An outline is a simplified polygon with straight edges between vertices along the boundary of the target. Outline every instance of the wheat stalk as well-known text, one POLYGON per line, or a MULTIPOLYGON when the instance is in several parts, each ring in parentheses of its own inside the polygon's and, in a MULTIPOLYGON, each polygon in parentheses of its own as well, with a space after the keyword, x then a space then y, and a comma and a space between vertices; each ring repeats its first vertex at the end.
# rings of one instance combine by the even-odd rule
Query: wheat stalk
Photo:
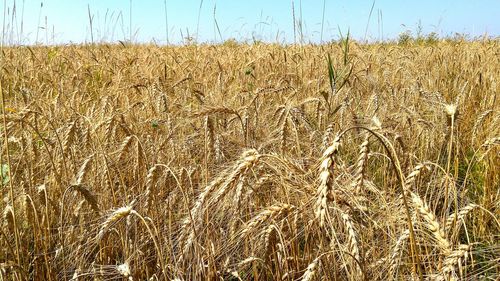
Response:
POLYGON ((133 142, 133 135, 129 135, 123 140, 119 148, 118 153, 118 162, 122 162, 124 160, 125 156, 128 152, 132 146, 133 142))
POLYGON ((233 172, 226 176, 226 179, 218 190, 214 195, 212 200, 210 204, 217 205, 231 187, 233 187, 236 182, 241 180, 245 173, 255 165, 257 164, 261 156, 256 150, 249 150, 244 152, 242 156, 243 158, 236 167, 233 172))
POLYGON ((453 225, 459 221, 461 221, 466 217, 468 213, 479 207, 477 204, 471 203, 461 209, 458 213, 454 213, 450 215, 447 219, 445 223, 445 228, 446 232, 450 232, 453 225))
POLYGON ((332 174, 335 163, 335 159, 334 158, 337 153, 339 149, 340 143, 340 137, 336 136, 332 144, 325 150, 321 159, 319 179, 320 183, 317 190, 317 199, 315 205, 315 213, 316 217, 319 221, 320 227, 324 226, 327 215, 327 207, 328 195, 332 189, 333 181, 333 176, 332 174))
POLYGON ((15 229, 14 224, 14 213, 13 209, 11 205, 7 205, 4 210, 3 214, 3 218, 8 229, 13 233, 15 229))
POLYGON ((90 126, 86 126, 82 134, 82 142, 85 148, 91 148, 92 146, 91 130, 90 126))
POLYGON ((241 237, 245 235, 254 229, 256 229, 260 225, 267 220, 271 218, 276 218, 287 214, 295 208, 293 206, 286 204, 278 204, 267 208, 262 211, 248 222, 245 227, 240 233, 241 237))
POLYGON ((233 202, 233 207, 237 209, 239 209, 241 206, 241 202, 244 186, 245 188, 246 178, 244 174, 237 183, 234 197, 233 202))
POLYGON ((99 232, 96 237, 97 242, 99 243, 107 232, 109 230, 110 226, 122 219, 123 219, 129 216, 133 210, 131 205, 127 206, 121 207, 112 212, 102 224, 99 232))
POLYGON ((199 196, 188 216, 182 221, 181 230, 182 228, 180 239, 185 241, 183 253, 187 253, 195 239, 196 233, 198 227, 197 224, 201 214, 202 208, 210 194, 217 189, 209 203, 217 206, 219 202, 240 177, 245 174, 246 171, 256 164, 261 156, 260 156, 256 150, 247 150, 242 155, 242 159, 238 161, 236 166, 231 173, 226 171, 220 175, 208 185, 206 186, 204 190, 199 196), (188 237, 186 239, 185 237, 187 233, 188 237))
POLYGON ((285 154, 287 149, 287 140, 289 132, 288 131, 288 119, 285 117, 282 124, 281 124, 279 132, 280 144, 280 149, 282 154, 285 154))
POLYGON ((195 231, 194 225, 193 225, 198 218, 205 202, 209 196, 217 187, 217 186, 221 184, 224 179, 226 172, 222 173, 210 183, 206 186, 204 190, 199 194, 197 199, 195 202, 193 207, 188 215, 184 219, 181 224, 181 233, 180 240, 183 240, 186 233, 189 233, 189 237, 186 244, 191 244, 192 240, 194 239, 195 231))
POLYGON ((323 136, 322 143, 322 150, 326 150, 328 147, 333 141, 335 136, 334 135, 334 131, 333 124, 329 124, 323 136))
POLYGON ((362 279, 363 273, 361 266, 362 261, 360 253, 358 237, 356 233, 355 229, 350 216, 346 212, 341 212, 341 217, 348 234, 348 248, 352 256, 356 260, 353 262, 355 270, 355 278, 362 279))
POLYGON ((76 176, 76 179, 74 185, 79 185, 85 182, 86 182, 87 177, 90 169, 91 167, 91 162, 93 155, 92 155, 85 159, 85 160, 81 166, 76 176))
POLYGON ((472 129, 472 134, 471 139, 474 141, 476 138, 477 132, 482 123, 488 116, 489 115, 495 111, 491 110, 492 109, 484 111, 482 114, 481 113, 475 122, 472 129))
POLYGON ((215 138, 214 147, 215 161, 218 163, 222 161, 225 156, 224 155, 222 148, 220 137, 217 135, 215 138))
POLYGON ((304 273, 301 278, 302 281, 309 281, 313 279, 317 271, 317 267, 319 266, 320 260, 322 256, 321 255, 317 257, 307 266, 305 273, 304 271, 304 273))
POLYGON ((354 173, 354 180, 351 187, 355 190, 356 194, 360 192, 362 187, 363 187, 364 173, 366 166, 368 158, 369 149, 368 145, 369 135, 367 135, 364 140, 362 144, 360 146, 359 152, 359 156, 356 163, 356 169, 354 173))
POLYGON ((159 176, 159 165, 155 165, 149 169, 146 178, 146 187, 145 196, 147 200, 146 203, 146 207, 150 207, 152 200, 152 191, 155 184, 159 176))
POLYGON ((66 153, 73 142, 75 137, 74 137, 76 132, 77 122, 76 120, 72 122, 71 123, 64 137, 63 144, 63 153, 66 153))
POLYGON ((145 166, 145 164, 147 161, 146 156, 144 153, 142 145, 140 141, 138 139, 136 142, 135 151, 137 164, 136 169, 137 173, 139 173, 140 169, 145 166))
MULTIPOLYGON (((215 153, 215 141, 214 126, 213 121, 208 114, 205 118, 205 142, 206 160, 204 161, 210 161, 213 157, 215 153)), ((207 169, 208 171, 208 166, 207 169)))
POLYGON ((99 213, 99 209, 97 201, 96 196, 90 192, 90 190, 86 188, 83 184, 76 184, 78 185, 74 185, 70 186, 75 190, 78 191, 90 205, 95 212, 99 213))
POLYGON ((441 275, 443 278, 443 280, 458 280, 452 275, 458 264, 460 276, 463 271, 462 266, 461 260, 467 260, 471 247, 470 245, 463 245, 463 244, 458 246, 458 248, 445 257, 441 271, 441 275))
POLYGON ((400 256, 402 255, 402 251, 404 246, 410 235, 410 233, 408 229, 401 234, 392 250, 389 260, 389 276, 393 277, 396 273, 398 267, 400 263, 400 256))
POLYGON ((235 110, 225 107, 207 107, 207 108, 192 115, 192 117, 197 117, 210 115, 217 114, 233 114, 239 116, 238 112, 235 110))
POLYGON ((276 225, 272 224, 271 224, 265 229, 264 234, 264 244, 263 244, 266 250, 266 257, 268 257, 270 255, 274 245, 276 243, 276 239, 278 235, 278 230, 276 225))
POLYGON ((428 166, 426 163, 419 163, 406 178, 405 182, 405 186, 408 188, 410 186, 416 181, 417 177, 421 174, 422 170, 428 166))
POLYGON ((410 191, 411 200, 413 204, 418 211, 418 212, 426 222, 424 225, 432 234, 436 240, 438 247, 443 255, 448 255, 451 251, 451 246, 444 233, 444 231, 441 227, 434 214, 430 209, 426 203, 416 194, 410 191))

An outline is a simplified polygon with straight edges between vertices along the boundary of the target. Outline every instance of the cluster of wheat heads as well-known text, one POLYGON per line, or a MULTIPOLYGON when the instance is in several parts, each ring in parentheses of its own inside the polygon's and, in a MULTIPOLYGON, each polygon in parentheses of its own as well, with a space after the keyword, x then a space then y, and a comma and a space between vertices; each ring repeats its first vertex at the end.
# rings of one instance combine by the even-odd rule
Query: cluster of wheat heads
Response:
POLYGON ((441 42, 431 45, 351 44, 347 55, 345 46, 334 44, 318 46, 234 45, 167 47, 118 45, 4 48, 1 55, 2 123, 1 179, 0 280, 217 280, 405 280, 412 279, 465 280, 498 280, 500 275, 499 172, 500 104, 498 100, 500 68, 498 39, 472 42, 441 42))

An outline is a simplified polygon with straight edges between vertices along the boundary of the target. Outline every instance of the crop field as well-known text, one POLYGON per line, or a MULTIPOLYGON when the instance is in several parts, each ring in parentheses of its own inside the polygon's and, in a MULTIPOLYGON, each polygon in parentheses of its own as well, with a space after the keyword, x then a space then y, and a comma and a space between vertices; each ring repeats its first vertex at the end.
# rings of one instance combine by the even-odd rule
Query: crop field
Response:
POLYGON ((394 43, 362 44, 346 39, 325 45, 222 44, 159 47, 152 45, 91 45, 51 47, 3 47, 1 57, 1 185, 0 280, 500 280, 500 43, 499 39, 453 40, 400 44, 394 43))

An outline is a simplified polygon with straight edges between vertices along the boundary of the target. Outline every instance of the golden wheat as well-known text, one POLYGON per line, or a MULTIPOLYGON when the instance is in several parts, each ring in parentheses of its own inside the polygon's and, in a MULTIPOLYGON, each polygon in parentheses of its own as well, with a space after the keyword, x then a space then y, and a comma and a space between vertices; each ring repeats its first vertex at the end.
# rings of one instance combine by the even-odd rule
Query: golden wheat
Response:
POLYGON ((0 206, 2 214, 0 245, 0 280, 103 280, 107 279, 150 280, 361 280, 439 279, 444 280, 497 280, 500 275, 498 234, 500 229, 499 154, 500 121, 498 39, 483 38, 471 40, 450 39, 433 42, 383 43, 363 44, 350 40, 320 44, 284 45, 262 43, 171 46, 121 44, 3 47, 0 53, 2 72, 1 83, 3 124, 0 135, 0 206))

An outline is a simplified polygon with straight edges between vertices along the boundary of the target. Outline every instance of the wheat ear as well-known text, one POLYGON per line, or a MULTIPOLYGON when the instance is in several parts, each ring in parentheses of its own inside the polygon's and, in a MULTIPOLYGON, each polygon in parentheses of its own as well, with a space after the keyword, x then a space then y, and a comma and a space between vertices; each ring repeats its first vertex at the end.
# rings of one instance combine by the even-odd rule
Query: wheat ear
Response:
POLYGON ((147 201, 146 202, 146 207, 148 207, 151 205, 152 197, 152 191, 155 184, 158 179, 159 175, 158 171, 159 171, 159 165, 155 165, 149 169, 146 178, 146 187, 145 196, 147 201))
POLYGON ((362 262, 360 253, 359 244, 358 238, 352 221, 350 216, 347 213, 343 212, 341 214, 342 221, 343 221, 348 234, 348 248, 352 256, 356 260, 354 261, 355 267, 354 265, 355 270, 356 278, 362 278, 363 274, 361 267, 362 262))
POLYGON ((133 143, 133 135, 130 135, 126 137, 121 144, 119 150, 118 162, 122 162, 124 160, 125 156, 131 148, 133 143))
POLYGON ((69 127, 68 130, 64 136, 63 143, 63 153, 66 153, 71 145, 74 139, 75 134, 76 130, 76 124, 77 124, 76 120, 72 122, 69 127))
POLYGON ((4 220, 7 227, 7 229, 8 229, 13 232, 15 231, 14 222, 14 213, 13 208, 11 205, 7 205, 4 210, 3 215, 4 220))
POLYGON ((294 207, 290 205, 286 204, 278 204, 267 208, 261 212, 256 216, 249 221, 246 226, 241 232, 240 235, 243 236, 257 227, 267 220, 274 217, 275 218, 287 214, 292 210, 294 209, 294 207))
POLYGON ((76 176, 75 185, 79 185, 85 182, 87 178, 89 170, 90 170, 91 166, 91 162, 93 155, 92 155, 85 159, 85 160, 79 170, 79 171, 76 176))
POLYGON ((313 279, 315 275, 321 259, 322 255, 321 255, 317 257, 307 266, 306 270, 302 276, 301 280, 304 281, 308 281, 313 279))
POLYGON ((389 272, 391 277, 393 277, 397 273, 397 269, 400 263, 400 259, 399 257, 402 253, 403 248, 410 235, 410 233, 408 229, 401 234, 396 243, 391 253, 389 261, 389 272))
POLYGON ((97 238, 97 242, 101 241, 101 240, 107 232, 109 230, 110 226, 117 222, 118 221, 129 216, 132 210, 132 206, 127 206, 116 209, 113 213, 111 213, 102 225, 100 230, 96 238, 97 238))
POLYGON ((443 255, 448 255, 451 251, 451 246, 445 235, 443 230, 440 225, 435 216, 428 206, 416 193, 410 192, 412 202, 415 207, 418 211, 418 212, 422 217, 425 221, 425 226, 432 234, 436 240, 437 244, 443 255))
POLYGON ((71 187, 82 195, 87 203, 89 203, 92 208, 95 212, 99 213, 99 209, 96 197, 94 194, 92 194, 90 190, 86 188, 83 184, 80 184, 76 185, 72 185, 71 187))
POLYGON ((364 140, 359 149, 359 156, 357 160, 354 176, 354 180, 352 184, 352 188, 358 193, 360 192, 362 187, 363 187, 364 173, 366 166, 368 158, 369 149, 368 145, 369 143, 368 138, 369 140, 369 135, 367 135, 364 140))
POLYGON ((257 164, 261 156, 256 150, 248 150, 242 154, 243 159, 239 161, 239 163, 232 173, 228 175, 225 181, 214 195, 212 202, 216 206, 219 202, 234 184, 240 181, 247 171, 257 164))
POLYGON ((441 269, 440 276, 436 280, 460 280, 455 277, 456 266, 458 266, 460 275, 463 271, 462 266, 462 260, 466 261, 469 255, 470 250, 472 246, 463 244, 458 246, 459 247, 444 258, 443 266, 441 269))
POLYGON ((340 136, 336 136, 332 144, 325 150, 321 159, 320 172, 319 179, 320 183, 317 192, 317 199, 315 205, 315 214, 317 219, 319 219, 320 227, 324 226, 327 215, 327 209, 328 193, 332 190, 333 180, 332 170, 333 170, 335 164, 335 160, 334 158, 337 153, 339 149, 340 143, 340 136))
POLYGON ((425 163, 422 163, 418 164, 406 178, 405 183, 405 185, 407 188, 414 183, 419 175, 421 174, 422 170, 423 169, 427 167, 427 164, 425 163))
POLYGON ((452 226, 459 221, 463 220, 466 217, 468 213, 479 207, 477 204, 472 203, 462 208, 458 213, 454 213, 450 215, 447 219, 445 223, 445 228, 447 232, 451 231, 452 226))

